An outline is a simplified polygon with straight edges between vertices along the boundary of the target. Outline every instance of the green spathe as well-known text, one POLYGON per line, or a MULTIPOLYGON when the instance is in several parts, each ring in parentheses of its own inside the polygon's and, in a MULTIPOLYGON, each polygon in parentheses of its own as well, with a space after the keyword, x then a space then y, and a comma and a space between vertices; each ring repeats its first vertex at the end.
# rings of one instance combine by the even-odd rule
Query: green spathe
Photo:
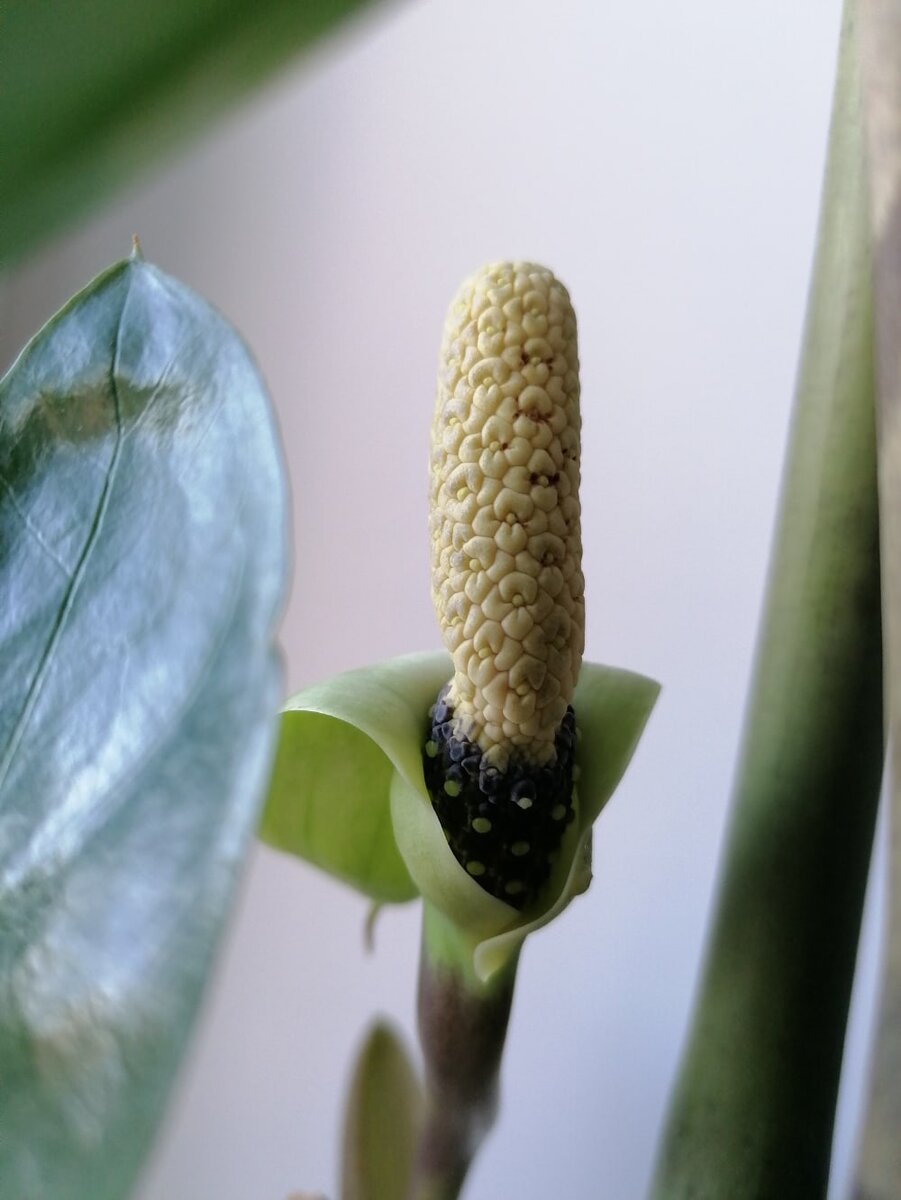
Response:
POLYGON ((453 671, 450 656, 441 652, 409 655, 379 665, 343 674, 295 695, 284 712, 274 775, 261 829, 261 838, 272 846, 300 856, 350 884, 377 902, 409 900, 418 894, 474 939, 474 967, 479 978, 488 979, 517 951, 526 935, 554 918, 590 881, 591 827, 629 763, 660 689, 654 680, 623 670, 584 662, 573 702, 581 738, 576 756, 581 775, 576 812, 539 903, 522 913, 485 892, 458 864, 448 846, 426 791, 421 762, 429 707, 453 671))
POLYGON ((165 1103, 255 821, 274 745, 281 674, 272 638, 286 578, 286 510, 279 455, 264 388, 240 338, 206 302, 138 257, 110 268, 75 298, 31 341, 0 385, 0 1061, 0 1196, 24 1200, 122 1200, 130 1191, 165 1103))

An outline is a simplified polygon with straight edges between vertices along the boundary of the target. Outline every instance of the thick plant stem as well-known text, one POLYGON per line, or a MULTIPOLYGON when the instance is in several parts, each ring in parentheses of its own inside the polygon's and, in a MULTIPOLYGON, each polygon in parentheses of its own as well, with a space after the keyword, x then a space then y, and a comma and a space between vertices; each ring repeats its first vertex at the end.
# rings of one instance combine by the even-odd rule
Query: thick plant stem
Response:
POLYGON ((901 1195, 901 923, 901 7, 896 0, 860 0, 861 46, 873 254, 881 542, 886 656, 886 692, 891 744, 891 789, 887 942, 885 947, 883 984, 866 1117, 858 1167, 856 1200, 897 1200, 901 1195))
POLYGON ((427 903, 424 907, 423 939, 418 998, 419 1031, 426 1067, 425 1119, 414 1162, 412 1200, 456 1200, 474 1156, 493 1123, 497 1107, 498 1077, 515 982, 516 957, 486 983, 476 977, 472 964, 473 943, 427 903))
POLYGON ((846 5, 818 246, 776 540, 714 924, 693 1024, 673 1099, 653 1187, 655 1200, 762 1200, 822 1197, 827 1185, 834 1111, 883 759, 881 649, 869 225, 863 167, 854 4, 846 5))

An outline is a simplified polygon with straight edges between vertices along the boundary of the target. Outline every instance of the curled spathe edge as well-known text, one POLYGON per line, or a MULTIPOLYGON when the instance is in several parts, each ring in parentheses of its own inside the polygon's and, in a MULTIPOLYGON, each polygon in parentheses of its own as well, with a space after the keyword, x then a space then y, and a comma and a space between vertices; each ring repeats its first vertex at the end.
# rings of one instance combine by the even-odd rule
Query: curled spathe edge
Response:
POLYGON ((580 770, 574 822, 568 827, 548 881, 535 903, 520 912, 486 892, 464 871, 449 848, 425 787, 421 756, 427 733, 429 708, 454 671, 451 658, 444 652, 412 654, 343 674, 304 690, 288 701, 282 713, 279 746, 259 835, 268 845, 300 857, 354 887, 378 904, 404 902, 420 895, 453 922, 473 944, 473 969, 485 982, 517 952, 526 936, 553 920, 591 881, 592 826, 629 764, 661 688, 655 681, 630 671, 584 662, 573 700, 579 737, 575 758, 580 770))

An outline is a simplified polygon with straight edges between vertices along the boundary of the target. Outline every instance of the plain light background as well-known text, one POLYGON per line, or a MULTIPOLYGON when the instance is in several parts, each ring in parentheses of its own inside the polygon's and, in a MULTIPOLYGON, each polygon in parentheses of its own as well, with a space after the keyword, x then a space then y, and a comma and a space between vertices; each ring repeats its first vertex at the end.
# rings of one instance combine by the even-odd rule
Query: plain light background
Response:
MULTIPOLYGON (((242 330, 268 379, 286 444, 294 498, 295 582, 283 629, 290 690, 342 669, 438 643, 428 590, 425 476, 438 344, 445 309, 460 280, 484 261, 517 256, 547 263, 569 286, 579 318, 583 395, 583 523, 588 612, 587 657, 641 670, 664 681, 664 692, 633 765, 597 829, 593 889, 526 946, 509 1037, 500 1121, 470 1177, 472 1199, 640 1198, 645 1188, 688 1014, 712 891, 764 581, 813 245, 838 32, 839 0, 605 4, 589 0, 410 0, 356 22, 181 158, 22 266, 0 288, 0 348, 4 361, 70 295, 141 236, 146 256, 206 295, 242 330)), ((413 905, 381 915, 374 956, 363 952, 364 901, 302 864, 256 849, 196 1039, 138 1200, 281 1200, 298 1188, 336 1198, 341 1097, 357 1044, 375 1013, 388 1014, 412 1038, 419 913, 413 905)), ((866 1047, 879 929, 871 918, 859 980, 831 1197, 845 1198, 866 1047)))

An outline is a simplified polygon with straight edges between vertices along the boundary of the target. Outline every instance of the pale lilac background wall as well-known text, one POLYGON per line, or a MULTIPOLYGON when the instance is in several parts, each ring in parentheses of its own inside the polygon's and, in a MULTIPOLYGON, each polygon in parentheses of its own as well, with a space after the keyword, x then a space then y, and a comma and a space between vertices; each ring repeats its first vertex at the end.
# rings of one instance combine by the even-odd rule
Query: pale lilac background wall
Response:
MULTIPOLYGON (((206 294, 244 331, 270 383, 287 446, 294 491, 296 579, 283 631, 291 689, 343 668, 438 642, 428 599, 425 472, 435 363, 444 309, 460 279, 484 260, 517 255, 547 262, 568 283, 580 318, 583 388, 588 655, 659 676, 666 688, 637 760, 600 826, 592 892, 526 948, 509 1041, 501 1122, 471 1178, 473 1200, 641 1196, 688 1012, 722 829, 763 582, 812 248, 839 17, 839 0, 604 4, 591 0, 417 0, 355 25, 189 154, 17 271, 0 293, 3 359, 70 294, 141 235, 147 256, 206 294)), ((280 1200, 299 1187, 336 1196, 336 1129, 350 1058, 371 1014, 387 1012, 411 1034, 418 917, 414 907, 382 915, 374 958, 362 952, 363 902, 304 866, 258 849, 172 1114, 139 1200, 280 1200)), ((832 1193, 844 1198, 875 956, 870 933, 832 1193)))

